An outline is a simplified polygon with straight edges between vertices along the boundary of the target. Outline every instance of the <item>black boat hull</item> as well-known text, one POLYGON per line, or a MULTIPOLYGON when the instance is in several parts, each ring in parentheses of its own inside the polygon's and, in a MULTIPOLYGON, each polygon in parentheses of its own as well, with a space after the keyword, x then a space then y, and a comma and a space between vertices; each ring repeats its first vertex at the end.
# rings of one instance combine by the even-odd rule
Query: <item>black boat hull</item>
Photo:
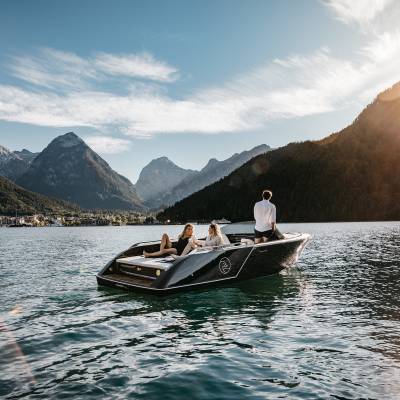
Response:
POLYGON ((135 246, 114 258, 97 276, 98 285, 113 287, 131 291, 159 295, 165 295, 188 290, 205 289, 225 285, 230 285, 236 282, 262 277, 275 274, 295 264, 299 257, 310 236, 305 234, 300 234, 291 238, 257 245, 236 245, 226 246, 208 252, 191 255, 175 262, 168 270, 164 271, 148 280, 149 274, 140 277, 135 273, 125 276, 120 274, 116 260, 122 256, 130 256, 141 253, 144 248, 148 249, 152 245, 140 246, 135 246))

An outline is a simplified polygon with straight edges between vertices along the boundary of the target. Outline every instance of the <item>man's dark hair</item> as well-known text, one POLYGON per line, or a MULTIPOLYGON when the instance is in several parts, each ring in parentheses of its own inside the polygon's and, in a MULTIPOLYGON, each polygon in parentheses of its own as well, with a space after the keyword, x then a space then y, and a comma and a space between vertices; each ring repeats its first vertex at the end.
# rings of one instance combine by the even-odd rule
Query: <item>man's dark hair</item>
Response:
POLYGON ((268 200, 270 200, 272 196, 272 192, 269 190, 264 190, 262 193, 262 195, 263 199, 268 200))

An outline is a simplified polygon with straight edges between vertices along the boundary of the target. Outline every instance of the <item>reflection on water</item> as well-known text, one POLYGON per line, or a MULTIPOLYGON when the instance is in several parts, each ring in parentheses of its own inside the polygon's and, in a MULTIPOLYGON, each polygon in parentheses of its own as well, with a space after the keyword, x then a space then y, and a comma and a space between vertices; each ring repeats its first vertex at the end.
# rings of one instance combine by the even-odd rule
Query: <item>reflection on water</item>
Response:
MULTIPOLYGON (((395 398, 399 392, 400 350, 399 275, 400 223, 369 223, 365 224, 310 224, 286 225, 283 229, 309 232, 315 237, 305 251, 297 267, 283 274, 215 290, 183 293, 161 299, 146 295, 136 295, 109 288, 97 288, 94 275, 112 255, 138 241, 159 237, 163 227, 126 227, 19 229, 0 229, 0 354, 0 396, 7 398, 63 398, 69 396, 112 398, 153 398, 174 399, 190 394, 193 399, 272 398, 395 398)), ((168 227, 172 235, 179 232, 181 227, 168 227)), ((199 226, 198 234, 205 233, 207 227, 199 226)))

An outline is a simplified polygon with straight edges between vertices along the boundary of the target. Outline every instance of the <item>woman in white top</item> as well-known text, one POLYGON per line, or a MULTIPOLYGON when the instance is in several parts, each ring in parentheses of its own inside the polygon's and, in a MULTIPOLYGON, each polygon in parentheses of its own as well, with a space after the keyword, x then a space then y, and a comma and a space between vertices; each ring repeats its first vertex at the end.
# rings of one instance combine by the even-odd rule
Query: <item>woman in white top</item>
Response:
POLYGON ((214 223, 211 223, 208 230, 208 235, 206 239, 207 240, 193 240, 193 244, 203 247, 214 247, 223 245, 223 240, 219 225, 214 223))

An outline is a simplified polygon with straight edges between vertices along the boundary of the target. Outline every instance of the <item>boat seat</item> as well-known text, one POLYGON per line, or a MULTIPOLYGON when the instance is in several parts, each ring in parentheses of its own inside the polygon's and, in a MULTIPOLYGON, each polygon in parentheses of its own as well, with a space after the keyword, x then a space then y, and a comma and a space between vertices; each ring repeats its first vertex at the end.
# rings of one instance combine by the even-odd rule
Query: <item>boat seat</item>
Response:
POLYGON ((154 257, 150 257, 146 258, 142 256, 136 256, 120 258, 116 260, 117 263, 134 266, 138 266, 154 268, 165 270, 171 267, 174 262, 181 259, 185 258, 193 254, 200 253, 205 253, 213 250, 210 248, 203 248, 199 247, 184 256, 180 256, 154 257))
POLYGON ((128 257, 116 259, 117 263, 134 266, 139 266, 143 267, 154 268, 162 270, 166 270, 170 268, 173 264, 175 260, 171 257, 147 258, 140 256, 135 256, 131 257, 128 257))
POLYGON ((174 255, 170 258, 172 258, 175 260, 181 260, 186 258, 194 254, 200 254, 209 253, 207 252, 213 251, 213 249, 208 247, 204 248, 200 247, 198 247, 189 252, 188 254, 179 256, 178 255, 174 255))

